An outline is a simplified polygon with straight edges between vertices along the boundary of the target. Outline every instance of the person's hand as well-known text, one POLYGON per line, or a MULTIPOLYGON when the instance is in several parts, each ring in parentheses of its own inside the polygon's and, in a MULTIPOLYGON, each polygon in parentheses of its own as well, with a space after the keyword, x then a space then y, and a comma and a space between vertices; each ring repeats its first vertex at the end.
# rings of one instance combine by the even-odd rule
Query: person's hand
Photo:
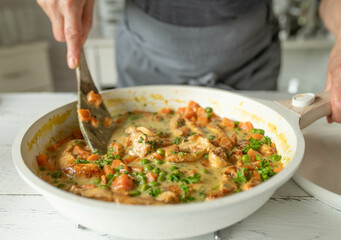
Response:
POLYGON ((44 11, 48 16, 52 24, 53 33, 56 40, 60 42, 66 42, 67 46, 67 62, 69 67, 73 69, 77 67, 79 62, 80 52, 81 46, 85 41, 90 30, 92 26, 94 0, 37 0, 37 2, 44 11))
POLYGON ((329 122, 337 122, 341 123, 341 17, 340 13, 341 7, 341 1, 329 0, 320 1, 319 12, 320 16, 323 20, 326 27, 335 37, 336 41, 330 55, 327 72, 327 79, 325 91, 331 91, 331 96, 332 114, 327 118, 329 122))
POLYGON ((332 113, 331 115, 327 117, 328 122, 330 123, 335 121, 341 123, 341 37, 340 40, 337 40, 330 54, 330 55, 327 72, 327 79, 325 91, 330 91, 331 93, 331 97, 332 113))

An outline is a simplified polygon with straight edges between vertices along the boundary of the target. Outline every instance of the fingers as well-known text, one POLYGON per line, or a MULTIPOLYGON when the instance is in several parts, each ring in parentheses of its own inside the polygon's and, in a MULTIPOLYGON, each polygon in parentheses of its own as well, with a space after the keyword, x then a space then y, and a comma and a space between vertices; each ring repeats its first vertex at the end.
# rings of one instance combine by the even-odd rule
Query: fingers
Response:
POLYGON ((332 117, 331 115, 332 121, 333 121, 341 123, 341 73, 338 77, 333 79, 331 90, 331 95, 332 113, 332 117))
POLYGON ((89 32, 90 32, 92 26, 93 20, 93 16, 94 0, 87 0, 84 6, 82 18, 82 28, 83 32, 82 37, 82 42, 84 45, 84 41, 85 42, 89 32))
POLYGON ((78 4, 74 4, 66 7, 64 14, 64 30, 65 38, 67 45, 67 61, 69 68, 73 69, 77 67, 79 62, 81 45, 82 45, 82 12, 80 9, 83 7, 78 4))
POLYGON ((80 52, 81 46, 85 41, 90 30, 92 26, 94 0, 37 0, 37 2, 48 16, 52 24, 53 33, 56 40, 62 42, 66 42, 67 46, 67 62, 69 67, 73 69, 77 67, 79 62, 80 52))
POLYGON ((40 6, 50 19, 52 26, 53 34, 56 40, 60 42, 64 42, 65 41, 64 30, 64 19, 59 9, 59 5, 58 0, 52 0, 48 1, 44 0, 37 0, 38 5, 40 6))

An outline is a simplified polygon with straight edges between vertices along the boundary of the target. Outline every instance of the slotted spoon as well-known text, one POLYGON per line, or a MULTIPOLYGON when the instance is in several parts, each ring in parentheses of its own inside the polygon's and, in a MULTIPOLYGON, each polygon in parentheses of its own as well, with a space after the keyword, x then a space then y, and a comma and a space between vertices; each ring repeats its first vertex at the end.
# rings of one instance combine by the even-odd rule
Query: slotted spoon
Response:
POLYGON ((101 103, 98 107, 93 103, 90 103, 87 99, 87 95, 90 91, 94 91, 95 95, 99 93, 92 79, 86 60, 84 52, 82 47, 81 54, 79 64, 76 70, 77 79, 78 87, 78 100, 77 109, 86 109, 90 110, 91 116, 98 120, 98 126, 94 127, 89 121, 82 122, 78 115, 78 120, 81 131, 85 140, 89 146, 92 152, 103 154, 107 152, 107 146, 110 139, 114 130, 114 124, 108 127, 104 125, 104 120, 106 117, 111 119, 111 116, 105 105, 103 101, 101 103))

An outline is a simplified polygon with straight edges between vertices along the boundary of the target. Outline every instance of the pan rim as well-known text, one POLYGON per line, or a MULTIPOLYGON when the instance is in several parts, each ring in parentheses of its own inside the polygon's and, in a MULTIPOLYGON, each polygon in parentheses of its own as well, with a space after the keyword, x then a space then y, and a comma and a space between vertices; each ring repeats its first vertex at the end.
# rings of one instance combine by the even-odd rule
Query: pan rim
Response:
POLYGON ((207 210, 211 210, 219 208, 223 206, 236 204, 271 190, 275 191, 293 176, 302 160, 304 152, 304 139, 300 129, 296 123, 294 118, 290 112, 282 107, 273 103, 258 99, 251 98, 240 94, 219 89, 215 89, 197 86, 169 85, 151 85, 147 86, 139 86, 103 91, 104 94, 114 91, 121 90, 130 90, 155 88, 174 89, 197 89, 211 91, 218 91, 238 96, 247 100, 254 101, 280 114, 290 126, 295 134, 297 147, 294 156, 280 174, 276 174, 274 177, 250 190, 231 195, 211 201, 186 204, 182 204, 162 206, 153 206, 120 204, 87 198, 59 189, 52 185, 44 181, 34 174, 24 162, 22 152, 22 145, 28 131, 32 127, 45 116, 67 105, 76 104, 76 100, 65 103, 53 109, 45 112, 27 123, 19 132, 13 144, 12 153, 14 163, 21 177, 32 187, 49 199, 53 196, 54 200, 75 201, 79 204, 87 207, 100 208, 104 210, 138 212, 152 211, 155 214, 171 214, 186 213, 207 210))

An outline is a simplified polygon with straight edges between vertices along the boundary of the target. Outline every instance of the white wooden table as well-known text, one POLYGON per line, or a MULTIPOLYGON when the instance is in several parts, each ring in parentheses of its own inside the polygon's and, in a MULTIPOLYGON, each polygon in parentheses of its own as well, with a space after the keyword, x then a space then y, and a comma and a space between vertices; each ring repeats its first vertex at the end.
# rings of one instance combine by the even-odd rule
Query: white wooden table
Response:
MULTIPOLYGON (((102 234, 86 229, 77 228, 75 224, 55 210, 42 196, 28 186, 19 176, 12 161, 11 150, 14 139, 20 128, 31 119, 55 107, 72 100, 76 100, 76 94, 40 93, 27 93, 25 94, 0 94, 0 240, 28 239, 41 240, 79 239, 86 240, 95 239, 104 240, 119 239, 115 237, 102 234)), ((313 239, 326 240, 341 239, 341 212, 323 203, 301 190, 291 179, 274 194, 266 204, 254 214, 240 222, 228 228, 219 231, 220 239, 242 240, 295 239, 304 240, 313 239)), ((247 95, 269 99, 288 97, 289 95, 271 92, 248 92, 247 95)), ((209 240, 219 239, 214 233, 191 239, 209 240)))

